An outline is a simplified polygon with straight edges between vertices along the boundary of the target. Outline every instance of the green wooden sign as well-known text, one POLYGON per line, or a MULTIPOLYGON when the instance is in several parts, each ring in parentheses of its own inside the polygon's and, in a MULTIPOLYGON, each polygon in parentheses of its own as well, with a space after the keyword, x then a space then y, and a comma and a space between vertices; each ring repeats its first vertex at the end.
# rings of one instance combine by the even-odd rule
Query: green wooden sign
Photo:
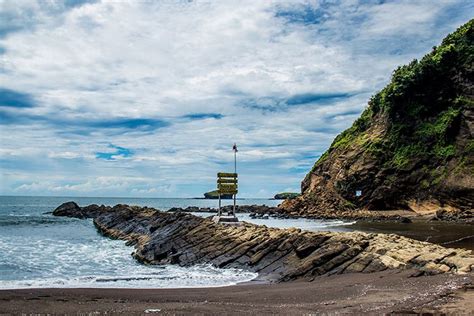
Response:
POLYGON ((236 173, 228 173, 220 172, 216 175, 218 176, 217 182, 218 192, 221 194, 233 194, 233 195, 238 193, 238 178, 237 180, 238 174, 236 173))
POLYGON ((233 190, 237 190, 238 187, 237 184, 218 184, 218 188, 219 190, 222 189, 233 190))
POLYGON ((217 174, 218 178, 236 178, 238 177, 237 173, 228 173, 220 172, 217 174))
POLYGON ((219 178, 217 181, 218 184, 237 184, 238 182, 239 181, 235 178, 219 178))
POLYGON ((238 192, 238 190, 219 190, 219 193, 222 194, 237 194, 238 192))

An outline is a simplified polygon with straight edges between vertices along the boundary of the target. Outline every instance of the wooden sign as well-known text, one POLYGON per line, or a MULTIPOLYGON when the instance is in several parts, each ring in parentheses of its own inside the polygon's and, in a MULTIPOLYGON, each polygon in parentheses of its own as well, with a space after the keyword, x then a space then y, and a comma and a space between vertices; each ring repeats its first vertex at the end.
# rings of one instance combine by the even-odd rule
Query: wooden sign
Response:
POLYGON ((238 192, 238 190, 224 190, 220 189, 219 192, 221 194, 237 194, 238 192))
POLYGON ((237 178, 237 173, 226 173, 220 172, 217 174, 218 178, 237 178))
POLYGON ((227 184, 218 184, 218 189, 229 190, 237 190, 238 187, 237 184, 229 184, 225 183, 227 184))
POLYGON ((231 178, 219 178, 217 181, 218 184, 234 184, 238 183, 238 181, 235 177, 235 179, 231 178))
POLYGON ((220 194, 233 194, 233 195, 238 193, 238 181, 237 177, 238 177, 237 173, 228 173, 220 172, 216 175, 218 176, 217 183, 218 190, 220 194))

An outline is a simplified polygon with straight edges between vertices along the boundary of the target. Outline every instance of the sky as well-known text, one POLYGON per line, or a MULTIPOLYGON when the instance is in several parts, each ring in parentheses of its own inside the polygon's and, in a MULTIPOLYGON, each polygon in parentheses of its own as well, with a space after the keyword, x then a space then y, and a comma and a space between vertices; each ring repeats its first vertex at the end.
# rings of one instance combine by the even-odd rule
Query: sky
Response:
POLYGON ((370 97, 388 83, 395 68, 427 53, 447 35, 474 16, 474 2, 467 0, 431 1, 354 1, 71 1, 0 0, 0 195, 167 197, 198 197, 216 187, 216 172, 233 170, 233 142, 238 146, 239 197, 270 197, 281 191, 299 192, 301 180, 338 133, 349 127, 365 108, 370 97))

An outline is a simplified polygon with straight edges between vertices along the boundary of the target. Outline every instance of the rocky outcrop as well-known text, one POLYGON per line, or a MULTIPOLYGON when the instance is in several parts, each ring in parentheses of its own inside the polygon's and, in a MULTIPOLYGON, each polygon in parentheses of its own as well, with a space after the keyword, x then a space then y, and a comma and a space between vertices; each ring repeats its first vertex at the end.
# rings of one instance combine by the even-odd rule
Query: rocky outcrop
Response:
MULTIPOLYGON (((62 204, 55 209, 52 213, 56 216, 64 216, 80 218, 87 218, 88 216, 87 216, 82 212, 82 208, 81 208, 74 202, 70 201, 62 204)), ((92 214, 89 214, 89 218, 90 217, 92 217, 92 214)))
POLYGON ((391 82, 371 99, 366 109, 352 127, 337 136, 329 148, 320 158, 301 183, 302 196, 292 200, 286 200, 282 206, 285 211, 302 215, 316 215, 331 212, 340 216, 354 210, 384 210, 409 209, 419 213, 434 213, 441 209, 455 210, 458 218, 472 217, 474 202, 474 70, 472 62, 474 51, 474 19, 443 40, 442 44, 420 60, 398 68, 393 74, 391 82))
MULTIPOLYGON (((277 207, 273 207, 264 205, 236 205, 236 213, 246 213, 265 214, 269 215, 273 214, 276 215, 280 213, 280 211, 277 207)), ((218 209, 216 208, 202 207, 190 206, 185 208, 175 207, 169 209, 168 212, 187 212, 202 213, 206 213, 210 212, 213 213, 217 213, 218 209)), ((233 209, 233 205, 227 205, 220 208, 224 212, 228 212, 233 209)))
POLYGON ((281 192, 283 193, 279 193, 274 196, 274 199, 279 199, 283 200, 288 199, 293 199, 301 195, 299 194, 301 193, 285 192, 281 192))
MULTIPOLYGON (((207 199, 219 199, 219 194, 218 190, 213 190, 215 191, 212 191, 204 193, 204 198, 207 199)), ((232 199, 233 197, 233 195, 231 194, 221 194, 221 199, 232 199)))
MULTIPOLYGON (((397 212, 377 211, 361 211, 357 210, 349 211, 339 211, 327 210, 316 213, 308 213, 300 212, 297 210, 289 212, 279 207, 274 207, 263 205, 236 205, 236 213, 249 213, 251 218, 277 218, 282 219, 297 218, 328 219, 366 220, 386 220, 399 221, 406 216, 414 216, 410 212, 396 211, 397 212)), ((190 206, 185 208, 175 207, 169 209, 168 212, 206 213, 217 213, 218 209, 216 208, 190 206)), ((446 221, 450 219, 459 221, 460 217, 450 217, 446 216, 435 219, 446 221)), ((222 207, 222 212, 230 212, 234 206, 228 205, 222 207)))
POLYGON ((82 208, 70 203, 59 207, 52 213, 57 216, 86 217, 92 218, 99 232, 108 237, 126 240, 128 245, 136 247, 133 255, 138 261, 148 264, 178 264, 184 266, 207 263, 223 268, 233 267, 258 272, 260 277, 276 281, 285 281, 303 278, 310 279, 319 275, 358 272, 366 273, 391 269, 402 269, 413 268, 420 274, 433 274, 446 272, 465 273, 472 271, 474 263, 474 258, 471 251, 447 248, 394 235, 374 234, 354 232, 348 233, 326 232, 310 232, 297 229, 279 229, 245 223, 239 227, 216 224, 209 219, 199 217, 183 212, 161 212, 151 208, 122 205, 112 207, 92 205, 82 208))

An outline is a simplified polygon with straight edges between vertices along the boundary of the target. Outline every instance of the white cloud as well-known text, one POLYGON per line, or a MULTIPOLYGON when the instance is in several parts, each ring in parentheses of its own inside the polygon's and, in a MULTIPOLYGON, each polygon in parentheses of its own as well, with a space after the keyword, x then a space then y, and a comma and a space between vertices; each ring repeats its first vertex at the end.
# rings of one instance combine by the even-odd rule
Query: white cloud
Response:
POLYGON ((250 196, 296 187, 316 158, 330 143, 335 135, 350 125, 364 107, 370 95, 386 83, 393 68, 423 54, 436 44, 455 23, 461 24, 473 15, 468 11, 455 11, 449 20, 439 22, 439 15, 463 1, 429 2, 392 2, 379 5, 346 1, 333 5, 317 1, 297 1, 290 3, 277 1, 165 2, 100 2, 68 7, 56 2, 4 1, 0 9, 0 16, 8 16, 11 28, 18 28, 0 39, 0 86, 31 95, 37 102, 36 108, 4 109, 7 119, 0 127, 1 158, 6 162, 1 165, 1 193, 90 194, 180 196, 196 196, 214 184, 216 171, 231 169, 233 158, 230 148, 234 141, 238 143, 243 195, 250 196), (296 16, 309 6, 322 19, 313 23, 299 23, 276 13, 288 9, 296 16), (287 98, 310 93, 321 98, 305 104, 287 106, 287 98), (98 153, 114 153, 116 149, 110 145, 128 148, 132 155, 115 154, 113 162, 96 158, 98 153), (151 122, 127 121, 130 128, 118 128, 119 122, 135 119, 156 120, 151 122), (220 118, 189 117, 189 114, 220 114, 220 118), (132 128, 134 124, 143 124, 144 128, 132 128), (417 45, 406 45, 408 39, 417 45))

